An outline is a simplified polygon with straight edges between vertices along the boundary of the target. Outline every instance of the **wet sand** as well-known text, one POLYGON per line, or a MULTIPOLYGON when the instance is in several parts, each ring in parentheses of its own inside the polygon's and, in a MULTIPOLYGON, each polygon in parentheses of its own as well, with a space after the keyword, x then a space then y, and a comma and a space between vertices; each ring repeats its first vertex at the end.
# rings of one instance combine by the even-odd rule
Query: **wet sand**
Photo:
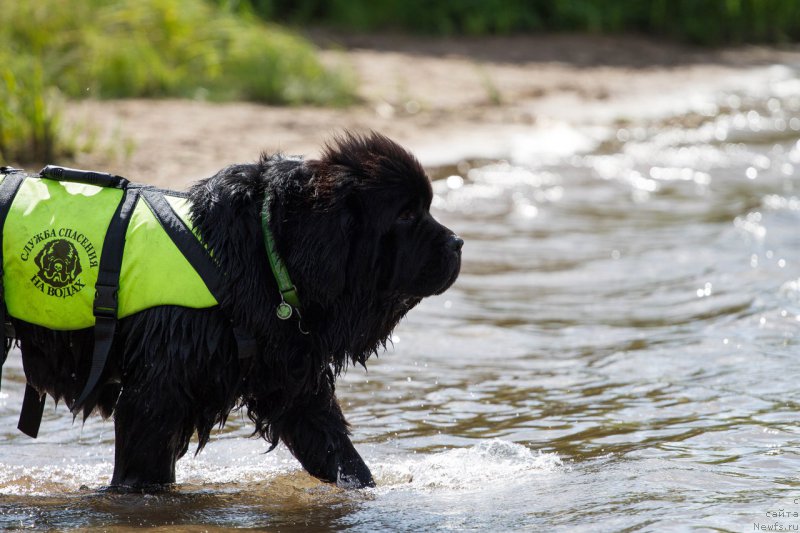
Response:
POLYGON ((543 153, 559 149, 564 128, 606 127, 669 112, 665 107, 683 101, 689 110, 698 95, 722 91, 748 91, 748 85, 778 68, 800 66, 800 48, 780 49, 761 47, 707 50, 631 37, 619 38, 571 35, 438 39, 401 36, 347 36, 318 33, 310 35, 323 50, 323 60, 336 68, 349 70, 357 81, 358 103, 348 108, 280 107, 246 103, 217 103, 187 100, 161 100, 85 101, 68 103, 64 117, 84 135, 95 136, 93 151, 68 164, 118 173, 137 180, 176 188, 208 175, 229 163, 254 161, 262 151, 314 155, 329 136, 344 129, 381 131, 411 148, 427 166, 447 164, 466 158, 506 158, 524 135, 543 153))

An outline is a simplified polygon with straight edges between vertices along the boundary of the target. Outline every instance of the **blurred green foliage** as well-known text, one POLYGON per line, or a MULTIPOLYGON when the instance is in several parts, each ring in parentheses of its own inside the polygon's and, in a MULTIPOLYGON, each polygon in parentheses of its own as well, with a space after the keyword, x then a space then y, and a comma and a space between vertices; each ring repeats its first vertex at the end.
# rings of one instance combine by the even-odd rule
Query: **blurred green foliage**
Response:
POLYGON ((5 164, 32 161, 41 162, 51 160, 55 154, 72 154, 73 146, 66 142, 61 142, 58 136, 60 115, 57 101, 52 92, 45 87, 41 67, 35 64, 27 64, 8 58, 9 62, 0 63, 0 163, 5 164))
POLYGON ((0 39, 6 52, 28 56, 31 61, 41 63, 47 81, 71 97, 92 96, 106 98, 118 97, 205 96, 215 99, 240 99, 282 104, 289 103, 345 104, 353 97, 351 83, 340 74, 327 70, 319 61, 312 45, 297 35, 242 13, 235 13, 203 0, 38 0, 34 1, 0 0, 0 39))
POLYGON ((5 162, 44 161, 69 153, 73 148, 60 130, 57 93, 73 98, 166 97, 198 97, 222 100, 247 100, 280 104, 346 105, 354 98, 351 78, 322 66, 312 45, 295 34, 240 11, 235 12, 208 0, 0 0, 0 159, 5 162))
POLYGON ((319 24, 360 31, 376 31, 390 29, 440 35, 462 34, 477 35, 548 31, 571 31, 601 33, 641 33, 705 45, 735 44, 749 42, 779 43, 800 40, 800 1, 796 0, 455 0, 218 0, 219 2, 255 12, 266 19, 295 24, 319 24))

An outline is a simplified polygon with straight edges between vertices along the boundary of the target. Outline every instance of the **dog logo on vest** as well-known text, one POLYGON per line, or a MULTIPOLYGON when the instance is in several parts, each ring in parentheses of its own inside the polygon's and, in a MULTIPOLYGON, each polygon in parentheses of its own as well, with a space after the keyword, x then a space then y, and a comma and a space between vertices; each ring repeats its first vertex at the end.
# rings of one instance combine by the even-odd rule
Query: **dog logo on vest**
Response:
POLYGON ((45 283, 56 289, 64 288, 74 283, 82 270, 76 247, 66 239, 58 239, 47 242, 34 259, 35 264, 39 267, 38 277, 45 283))
POLYGON ((30 280, 34 287, 45 295, 60 298, 67 298, 81 291, 86 285, 80 276, 84 269, 80 259, 79 250, 84 249, 90 270, 98 267, 98 254, 93 245, 85 235, 69 228, 47 229, 31 237, 25 245, 20 256, 21 261, 27 262, 32 259, 38 270, 30 280))

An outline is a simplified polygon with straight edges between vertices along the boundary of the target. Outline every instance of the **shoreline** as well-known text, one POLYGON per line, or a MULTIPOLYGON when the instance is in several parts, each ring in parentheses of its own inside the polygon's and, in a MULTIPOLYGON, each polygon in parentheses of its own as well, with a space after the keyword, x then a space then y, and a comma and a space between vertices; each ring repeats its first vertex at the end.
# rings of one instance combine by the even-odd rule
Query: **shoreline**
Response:
POLYGON ((59 163, 117 173, 134 180, 178 189, 229 164, 256 160, 262 151, 315 156, 326 139, 343 129, 380 131, 411 149, 428 168, 456 163, 460 160, 507 158, 526 151, 543 156, 575 149, 617 124, 652 120, 696 111, 722 92, 754 92, 772 80, 792 77, 800 65, 800 48, 784 49, 764 47, 706 50, 638 38, 571 35, 438 39, 401 36, 359 36, 344 38, 321 33, 310 36, 322 49, 321 56, 328 65, 353 72, 359 102, 349 108, 281 107, 241 102, 218 103, 190 100, 88 100, 66 103, 64 117, 67 125, 96 138, 94 152, 80 155, 73 161, 59 163))

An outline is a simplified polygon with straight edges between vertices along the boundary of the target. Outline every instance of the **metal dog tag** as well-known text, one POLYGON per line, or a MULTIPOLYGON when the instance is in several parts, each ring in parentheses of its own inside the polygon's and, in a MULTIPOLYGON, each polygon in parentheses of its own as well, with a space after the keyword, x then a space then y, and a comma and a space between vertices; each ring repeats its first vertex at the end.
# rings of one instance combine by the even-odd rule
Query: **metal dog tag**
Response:
POLYGON ((276 313, 278 318, 282 320, 287 320, 292 316, 293 310, 291 306, 285 302, 282 302, 278 305, 276 313))

